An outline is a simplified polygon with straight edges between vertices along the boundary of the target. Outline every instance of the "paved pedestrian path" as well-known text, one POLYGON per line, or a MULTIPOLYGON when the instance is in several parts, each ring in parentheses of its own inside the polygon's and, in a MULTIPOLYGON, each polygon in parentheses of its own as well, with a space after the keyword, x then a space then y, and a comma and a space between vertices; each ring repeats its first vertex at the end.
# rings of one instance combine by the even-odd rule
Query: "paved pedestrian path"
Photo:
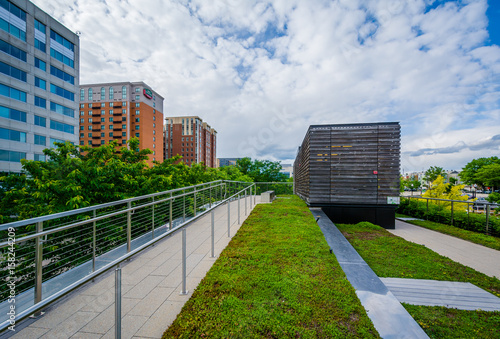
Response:
POLYGON ((327 216, 320 208, 310 208, 310 209, 323 233, 328 244, 335 255, 347 278, 354 288, 357 296, 366 310, 376 329, 382 338, 428 338, 427 335, 380 279, 367 264, 327 216))
POLYGON ((460 282, 442 281, 419 279, 393 278, 380 278, 381 280, 400 302, 416 305, 433 306, 441 306, 465 310, 500 311, 500 298, 470 283, 460 282))
MULTIPOLYGON (((210 213, 191 224, 187 229, 187 295, 182 295, 181 257, 182 253, 181 231, 159 242, 154 246, 138 255, 122 266, 122 338, 161 338, 163 333, 173 321, 191 295, 213 264, 218 256, 231 240, 228 236, 228 209, 226 204, 215 209, 214 215, 215 227, 215 257, 211 258, 211 217, 210 213)), ((34 320, 28 320, 24 328, 16 332, 13 338, 43 339, 68 338, 114 338, 115 308, 115 279, 113 271, 92 283, 89 283, 48 309, 44 315, 34 320)), ((238 223, 238 201, 232 201, 230 208, 231 237, 235 234, 254 206, 249 197, 240 199, 240 223, 238 223)))
POLYGON ((409 241, 426 246, 435 252, 439 254, 447 257, 466 266, 470 267, 489 276, 500 278, 500 251, 492 249, 467 241, 418 226, 410 224, 400 220, 396 220, 395 229, 388 231, 409 241))

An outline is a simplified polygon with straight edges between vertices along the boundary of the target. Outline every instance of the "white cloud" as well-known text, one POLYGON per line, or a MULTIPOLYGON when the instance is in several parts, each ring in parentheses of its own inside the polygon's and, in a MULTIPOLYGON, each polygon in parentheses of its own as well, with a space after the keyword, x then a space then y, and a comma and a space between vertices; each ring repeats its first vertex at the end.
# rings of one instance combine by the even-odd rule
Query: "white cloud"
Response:
POLYGON ((434 165, 453 164, 458 169, 474 158, 499 154, 499 148, 474 148, 479 136, 487 141, 500 132, 500 87, 500 47, 483 45, 487 38, 486 0, 450 1, 431 10, 425 10, 431 0, 394 1, 342 0, 338 1, 304 0, 247 1, 225 0, 204 1, 128 0, 34 0, 36 4, 74 31, 81 31, 81 82, 144 81, 165 97, 164 115, 199 115, 218 131, 218 157, 248 156, 284 160, 292 160, 310 124, 389 121, 401 121, 403 137, 402 168, 419 170, 434 165))

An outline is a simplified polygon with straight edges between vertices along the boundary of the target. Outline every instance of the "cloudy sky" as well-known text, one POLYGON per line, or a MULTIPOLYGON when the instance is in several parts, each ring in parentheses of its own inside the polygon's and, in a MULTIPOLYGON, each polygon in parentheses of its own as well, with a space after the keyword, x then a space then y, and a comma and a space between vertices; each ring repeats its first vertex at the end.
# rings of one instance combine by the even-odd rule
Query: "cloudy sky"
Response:
POLYGON ((310 124, 319 124, 400 121, 402 128, 402 168, 405 172, 425 170, 430 166, 440 166, 446 169, 460 169, 473 158, 500 155, 500 5, 498 0, 271 0, 265 1, 221 0, 31 0, 72 30, 80 32, 81 83, 124 81, 143 81, 164 97, 165 116, 198 115, 218 131, 217 157, 249 157, 292 162, 310 124))

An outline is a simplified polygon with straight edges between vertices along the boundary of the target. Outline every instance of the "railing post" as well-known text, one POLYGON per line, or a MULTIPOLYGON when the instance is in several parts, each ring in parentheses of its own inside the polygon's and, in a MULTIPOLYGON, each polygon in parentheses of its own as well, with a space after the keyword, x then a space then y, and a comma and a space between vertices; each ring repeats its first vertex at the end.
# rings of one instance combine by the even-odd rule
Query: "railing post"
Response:
POLYGON ((228 216, 227 221, 228 233, 228 237, 230 237, 230 201, 229 199, 227 203, 228 207, 227 212, 228 216))
POLYGON ((127 253, 131 251, 131 209, 131 201, 127 202, 128 211, 127 214, 127 253))
POLYGON ((238 225, 240 225, 240 195, 238 192, 238 225))
MULTIPOLYGON (((96 250, 96 222, 94 219, 93 224, 93 240, 92 251, 93 249, 92 258, 92 270, 94 273, 95 269, 96 250)), ((96 216, 96 211, 94 208, 93 213, 93 217, 95 220, 96 216)))
MULTIPOLYGON (((42 276, 43 272, 42 268, 43 260, 43 242, 40 236, 36 237, 35 260, 35 289, 34 302, 35 304, 39 303, 42 299, 42 280, 43 282, 42 276)), ((37 233, 43 232, 43 221, 38 223, 37 221, 36 228, 37 233)), ((41 314, 39 313, 35 313, 35 317, 41 314)))
POLYGON ((215 227, 214 216, 214 212, 212 209, 211 214, 211 258, 214 258, 215 256, 215 239, 214 241, 215 235, 215 227))
POLYGON ((486 209, 485 207, 486 213, 486 234, 489 234, 489 225, 490 209, 490 205, 488 204, 486 204, 486 209))
POLYGON ((247 190, 246 188, 244 192, 245 194, 245 199, 244 197, 245 201, 245 216, 248 215, 247 208, 247 190))
POLYGON ((183 228, 182 231, 182 289, 180 294, 183 295, 189 294, 186 288, 186 228, 183 228))
POLYGON ((429 206, 429 199, 426 199, 427 205, 427 210, 426 219, 428 220, 429 206))
POLYGON ((210 182, 209 187, 209 208, 213 207, 212 206, 211 203, 212 205, 212 186, 210 182))
POLYGON ((172 230, 173 228, 173 211, 172 213, 173 207, 173 194, 171 191, 170 195, 169 210, 169 229, 172 230))
POLYGON ((117 339, 121 339, 121 268, 117 267, 115 271, 115 338, 117 339))
POLYGON ((154 239, 154 235, 155 221, 155 207, 154 200, 155 202, 155 197, 153 196, 152 198, 153 202, 152 209, 152 239, 154 239))
POLYGON ((256 205, 256 201, 257 191, 257 185, 254 186, 255 190, 254 201, 254 205, 256 205))
POLYGON ((183 224, 186 220, 185 205, 186 201, 185 190, 183 190, 183 224))
POLYGON ((193 198, 194 202, 194 216, 196 216, 196 186, 194 189, 194 200, 193 198))
POLYGON ((454 224, 454 205, 452 200, 451 202, 451 226, 455 225, 454 224))

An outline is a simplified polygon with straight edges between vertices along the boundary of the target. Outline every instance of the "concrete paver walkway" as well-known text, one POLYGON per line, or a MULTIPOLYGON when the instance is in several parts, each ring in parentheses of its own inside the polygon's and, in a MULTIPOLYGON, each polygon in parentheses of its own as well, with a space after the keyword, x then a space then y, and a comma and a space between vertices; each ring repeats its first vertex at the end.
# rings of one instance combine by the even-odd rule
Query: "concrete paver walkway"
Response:
MULTIPOLYGON (((181 264, 182 247, 181 232, 177 232, 159 242, 153 247, 143 252, 122 266, 122 338, 161 338, 162 334, 175 319, 180 310, 231 239, 227 234, 227 205, 222 205, 215 209, 214 215, 215 227, 215 258, 211 258, 211 214, 207 214, 187 227, 187 295, 180 295, 182 287, 181 264)), ((111 272, 94 283, 90 283, 73 293, 63 301, 51 306, 44 315, 16 333, 13 338, 45 338, 49 339, 60 338, 114 338, 115 308, 115 297, 114 272, 111 272)), ((230 206, 231 226, 231 237, 239 229, 238 218, 238 201, 233 201, 230 206)), ((250 213, 254 205, 248 197, 247 202, 247 214, 245 214, 245 198, 240 200, 240 222, 242 223, 250 213)), ((261 198, 257 197, 257 203, 261 198)))
POLYGON ((418 226, 413 225, 397 219, 394 231, 390 229, 388 231, 409 241, 426 246, 432 250, 455 261, 472 268, 489 276, 494 276, 500 279, 500 251, 492 249, 467 241, 418 226))

